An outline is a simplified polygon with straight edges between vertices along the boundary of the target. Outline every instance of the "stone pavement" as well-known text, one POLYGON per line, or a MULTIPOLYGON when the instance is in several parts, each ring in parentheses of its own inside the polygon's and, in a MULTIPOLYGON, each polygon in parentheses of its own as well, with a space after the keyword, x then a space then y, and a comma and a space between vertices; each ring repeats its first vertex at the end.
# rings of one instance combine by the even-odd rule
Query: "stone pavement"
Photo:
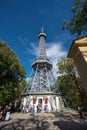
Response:
POLYGON ((72 114, 69 112, 62 112, 60 113, 56 112, 50 113, 46 113, 40 112, 42 113, 36 113, 34 118, 30 113, 24 113, 26 114, 20 113, 12 113, 10 117, 11 117, 11 120, 7 121, 1 121, 0 124, 0 130, 87 130, 87 120, 85 119, 80 119, 78 115, 74 114, 72 114))

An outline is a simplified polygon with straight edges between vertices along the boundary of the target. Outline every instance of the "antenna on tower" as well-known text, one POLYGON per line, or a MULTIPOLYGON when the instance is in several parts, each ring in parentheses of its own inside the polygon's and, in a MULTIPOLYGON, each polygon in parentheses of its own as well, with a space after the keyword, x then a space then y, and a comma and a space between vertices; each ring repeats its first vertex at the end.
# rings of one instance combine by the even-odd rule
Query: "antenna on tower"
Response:
POLYGON ((44 31, 43 26, 41 29, 42 34, 44 31))

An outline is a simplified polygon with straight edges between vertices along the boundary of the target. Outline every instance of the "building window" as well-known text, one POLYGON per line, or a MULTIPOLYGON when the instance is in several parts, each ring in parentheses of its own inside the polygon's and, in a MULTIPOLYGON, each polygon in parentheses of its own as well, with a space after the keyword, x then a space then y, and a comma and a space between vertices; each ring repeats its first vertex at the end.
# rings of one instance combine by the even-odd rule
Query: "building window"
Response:
POLYGON ((36 104, 36 99, 33 99, 33 104, 36 104))
POLYGON ((48 104, 48 99, 46 97, 45 102, 45 104, 48 104))

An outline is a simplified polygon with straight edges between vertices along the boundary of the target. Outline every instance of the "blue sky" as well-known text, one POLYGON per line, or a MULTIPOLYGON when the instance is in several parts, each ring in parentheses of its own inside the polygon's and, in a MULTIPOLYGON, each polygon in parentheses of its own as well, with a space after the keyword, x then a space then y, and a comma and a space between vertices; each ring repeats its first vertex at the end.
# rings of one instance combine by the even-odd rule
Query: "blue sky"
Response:
POLYGON ((57 60, 62 56, 66 56, 68 52, 73 39, 74 39, 74 36, 71 35, 68 30, 64 31, 62 29, 62 21, 65 19, 69 20, 73 15, 71 11, 71 7, 72 7, 75 1, 76 0, 0 0, 0 39, 6 42, 10 47, 10 48, 14 50, 19 59, 21 64, 25 67, 26 71, 26 77, 29 77, 32 69, 31 66, 32 62, 35 60, 37 53, 39 42, 38 37, 38 33, 40 32, 42 25, 47 36, 46 41, 47 54, 49 59, 50 59, 53 64, 53 72, 56 77, 57 68, 56 67, 57 60))

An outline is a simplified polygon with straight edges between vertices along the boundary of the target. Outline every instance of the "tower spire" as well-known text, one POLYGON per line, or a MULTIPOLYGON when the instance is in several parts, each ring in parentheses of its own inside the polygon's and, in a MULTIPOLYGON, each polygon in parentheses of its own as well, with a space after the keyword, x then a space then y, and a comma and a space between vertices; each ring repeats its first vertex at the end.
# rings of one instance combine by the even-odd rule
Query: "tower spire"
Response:
POLYGON ((39 46, 37 59, 41 60, 40 59, 42 60, 47 59, 46 49, 45 45, 46 33, 45 35, 44 31, 42 26, 41 31, 38 35, 39 41, 39 46))
POLYGON ((41 32, 44 32, 43 26, 41 29, 41 32))
POLYGON ((38 35, 39 40, 41 36, 45 37, 46 40, 46 34, 44 32, 44 28, 42 26, 40 33, 38 35))

